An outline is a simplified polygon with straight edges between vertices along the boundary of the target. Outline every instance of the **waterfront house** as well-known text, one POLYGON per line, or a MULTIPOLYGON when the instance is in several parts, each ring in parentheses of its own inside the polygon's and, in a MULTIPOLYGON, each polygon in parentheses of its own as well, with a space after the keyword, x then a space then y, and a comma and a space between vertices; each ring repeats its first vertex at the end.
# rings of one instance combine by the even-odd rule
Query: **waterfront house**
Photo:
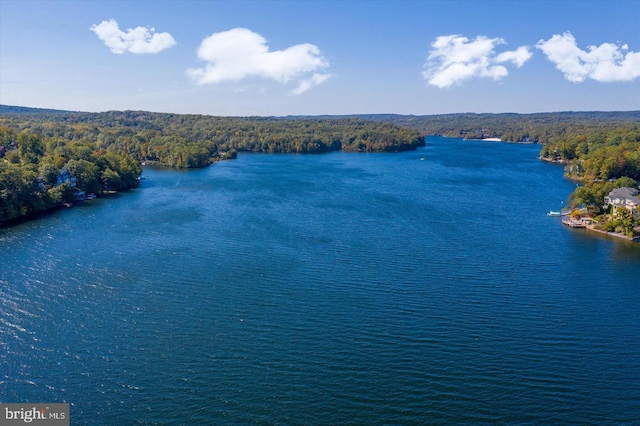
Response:
POLYGON ((72 187, 75 187, 77 182, 76 177, 72 176, 69 171, 65 168, 62 168, 59 172, 57 179, 57 185, 61 185, 66 182, 70 183, 72 187))
POLYGON ((624 208, 631 212, 634 218, 639 218, 639 213, 638 208, 640 204, 640 199, 638 198, 639 192, 638 188, 624 187, 613 189, 604 199, 605 203, 605 207, 611 206, 613 215, 620 209, 624 208))

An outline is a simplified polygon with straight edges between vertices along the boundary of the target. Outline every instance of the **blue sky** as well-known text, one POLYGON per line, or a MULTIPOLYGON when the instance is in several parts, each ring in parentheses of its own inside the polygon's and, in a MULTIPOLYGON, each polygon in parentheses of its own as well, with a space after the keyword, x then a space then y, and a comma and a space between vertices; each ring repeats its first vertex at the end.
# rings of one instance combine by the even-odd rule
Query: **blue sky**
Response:
POLYGON ((419 115, 464 112, 507 112, 640 110, 640 1, 526 1, 304 1, 168 1, 58 1, 0 0, 0 104, 87 111, 132 110, 219 115, 300 115, 390 113, 419 115))

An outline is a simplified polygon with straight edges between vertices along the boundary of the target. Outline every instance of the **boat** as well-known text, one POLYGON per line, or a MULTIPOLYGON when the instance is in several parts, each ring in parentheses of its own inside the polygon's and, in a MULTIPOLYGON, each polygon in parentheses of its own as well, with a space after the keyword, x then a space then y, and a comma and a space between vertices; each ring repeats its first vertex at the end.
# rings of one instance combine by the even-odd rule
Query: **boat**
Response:
POLYGON ((547 216, 557 217, 562 216, 562 213, 558 211, 554 211, 552 210, 547 213, 547 216))

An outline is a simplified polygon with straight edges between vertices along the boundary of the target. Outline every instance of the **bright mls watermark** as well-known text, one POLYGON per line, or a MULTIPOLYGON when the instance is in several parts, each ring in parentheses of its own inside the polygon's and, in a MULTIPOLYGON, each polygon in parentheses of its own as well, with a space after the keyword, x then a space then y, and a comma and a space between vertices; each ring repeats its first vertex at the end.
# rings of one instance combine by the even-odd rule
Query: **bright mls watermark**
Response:
POLYGON ((69 426, 69 404, 60 403, 58 404, 51 404, 41 403, 37 404, 21 403, 0 403, 0 426, 31 424, 41 426, 69 426))

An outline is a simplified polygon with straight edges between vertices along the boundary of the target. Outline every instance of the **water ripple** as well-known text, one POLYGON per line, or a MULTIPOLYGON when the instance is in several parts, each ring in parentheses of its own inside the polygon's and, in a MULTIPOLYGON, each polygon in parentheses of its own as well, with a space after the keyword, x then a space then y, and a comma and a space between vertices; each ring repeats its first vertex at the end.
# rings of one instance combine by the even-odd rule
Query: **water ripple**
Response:
POLYGON ((418 153, 426 161, 414 161, 415 153, 391 155, 251 156, 198 171, 146 170, 148 186, 87 209, 69 209, 33 223, 2 231, 0 245, 7 267, 0 272, 0 395, 4 401, 51 401, 72 403, 73 424, 91 424, 97 415, 107 424, 388 424, 475 423, 632 424, 640 412, 640 337, 640 290, 635 279, 640 271, 639 249, 573 232, 544 217, 551 200, 564 199, 573 186, 561 181, 562 169, 536 161, 532 147, 497 144, 459 147, 452 141, 440 141, 418 153), (522 157, 515 169, 500 166, 522 157), (523 186, 537 197, 523 197, 523 186), (510 204, 508 213, 495 206, 510 204))

